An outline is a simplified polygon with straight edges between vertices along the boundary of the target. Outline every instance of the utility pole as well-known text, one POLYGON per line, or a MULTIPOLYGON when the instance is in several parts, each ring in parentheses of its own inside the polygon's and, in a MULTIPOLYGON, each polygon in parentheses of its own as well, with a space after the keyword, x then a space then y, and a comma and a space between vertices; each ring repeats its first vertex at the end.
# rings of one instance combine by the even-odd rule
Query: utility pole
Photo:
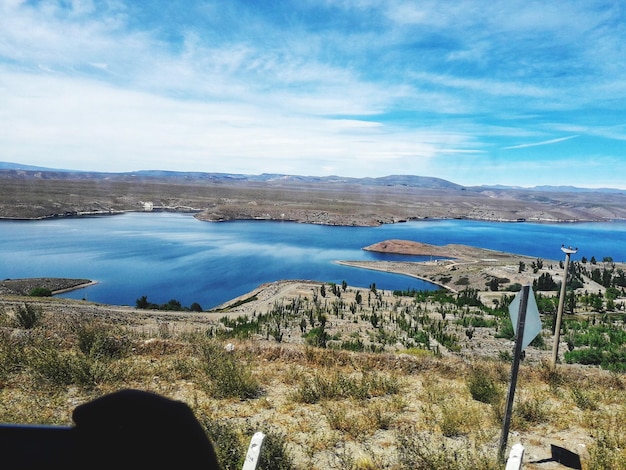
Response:
POLYGON ((569 263, 571 254, 575 254, 579 248, 566 247, 562 245, 561 249, 566 255, 564 271, 564 276, 560 291, 559 303, 555 323, 555 331, 551 366, 553 371, 556 370, 560 338, 560 331, 565 299, 569 263))

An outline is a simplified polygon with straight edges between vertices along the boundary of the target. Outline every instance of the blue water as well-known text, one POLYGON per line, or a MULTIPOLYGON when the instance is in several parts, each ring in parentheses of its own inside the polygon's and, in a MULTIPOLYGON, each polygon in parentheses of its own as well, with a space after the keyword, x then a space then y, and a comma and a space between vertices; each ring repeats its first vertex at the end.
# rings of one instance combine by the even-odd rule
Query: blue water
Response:
POLYGON ((626 223, 537 224, 525 223, 497 223, 457 220, 430 220, 372 227, 334 227, 283 222, 243 221, 223 223, 200 222, 188 214, 152 213, 129 213, 117 216, 31 221, 0 221, 0 278, 49 277, 87 278, 98 281, 98 285, 68 293, 62 296, 113 304, 134 305, 137 298, 145 294, 152 303, 164 303, 174 298, 187 306, 196 301, 206 310, 245 293, 264 283, 284 279, 304 279, 340 283, 344 280, 350 285, 366 287, 373 283, 381 289, 429 289, 435 286, 413 278, 338 265, 335 260, 419 260, 424 258, 379 254, 363 251, 362 247, 388 239, 403 239, 441 245, 451 243, 464 244, 560 261, 564 256, 560 249, 562 244, 580 248, 572 259, 610 256, 615 261, 626 261, 626 223))

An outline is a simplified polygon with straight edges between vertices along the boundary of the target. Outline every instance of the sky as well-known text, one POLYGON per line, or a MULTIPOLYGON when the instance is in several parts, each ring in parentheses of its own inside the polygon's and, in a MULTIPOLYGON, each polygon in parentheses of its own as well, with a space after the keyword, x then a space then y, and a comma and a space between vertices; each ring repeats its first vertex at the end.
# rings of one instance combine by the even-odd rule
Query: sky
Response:
POLYGON ((150 169, 248 174, 274 173, 313 176, 378 177, 390 175, 436 176, 466 186, 502 184, 529 187, 544 185, 626 188, 626 3, 621 1, 571 0, 456 0, 452 1, 404 0, 58 0, 42 1, 0 0, 0 161, 74 170, 124 172, 150 169))

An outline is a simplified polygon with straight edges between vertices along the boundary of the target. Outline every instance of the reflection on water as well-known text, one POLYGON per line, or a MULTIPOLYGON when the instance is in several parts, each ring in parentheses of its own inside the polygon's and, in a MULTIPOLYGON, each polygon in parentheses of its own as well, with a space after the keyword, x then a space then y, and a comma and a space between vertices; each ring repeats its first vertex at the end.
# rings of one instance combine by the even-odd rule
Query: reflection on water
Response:
POLYGON ((561 244, 580 247, 575 259, 610 256, 616 261, 626 260, 626 248, 623 243, 626 227, 625 223, 587 224, 554 224, 494 223, 456 220, 413 222, 375 227, 334 227, 281 222, 245 221, 222 223, 199 222, 190 215, 158 213, 131 213, 117 216, 39 221, 0 221, 0 278, 40 277, 69 277, 96 279, 100 284, 84 290, 63 295, 106 303, 134 305, 137 298, 146 294, 150 301, 161 304, 175 298, 185 305, 197 302, 207 309, 252 290, 263 283, 283 279, 306 279, 340 283, 344 280, 350 285, 366 287, 373 283, 384 289, 427 289, 435 286, 409 277, 339 265, 335 260, 421 260, 425 258, 372 253, 361 248, 388 239, 405 239, 440 245, 452 243, 471 245, 546 259, 562 260, 561 244))

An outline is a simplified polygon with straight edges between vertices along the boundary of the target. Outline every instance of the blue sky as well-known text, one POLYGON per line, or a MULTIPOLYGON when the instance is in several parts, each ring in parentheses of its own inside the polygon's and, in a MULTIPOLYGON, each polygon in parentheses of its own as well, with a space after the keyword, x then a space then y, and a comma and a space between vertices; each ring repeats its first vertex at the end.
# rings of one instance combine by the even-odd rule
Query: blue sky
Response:
POLYGON ((256 174, 265 173, 373 177, 400 174, 440 177, 463 185, 500 184, 531 186, 544 184, 626 188, 626 3, 618 1, 535 1, 273 0, 166 0, 34 1, 0 0, 0 160, 69 169, 121 172, 148 169, 256 174))

